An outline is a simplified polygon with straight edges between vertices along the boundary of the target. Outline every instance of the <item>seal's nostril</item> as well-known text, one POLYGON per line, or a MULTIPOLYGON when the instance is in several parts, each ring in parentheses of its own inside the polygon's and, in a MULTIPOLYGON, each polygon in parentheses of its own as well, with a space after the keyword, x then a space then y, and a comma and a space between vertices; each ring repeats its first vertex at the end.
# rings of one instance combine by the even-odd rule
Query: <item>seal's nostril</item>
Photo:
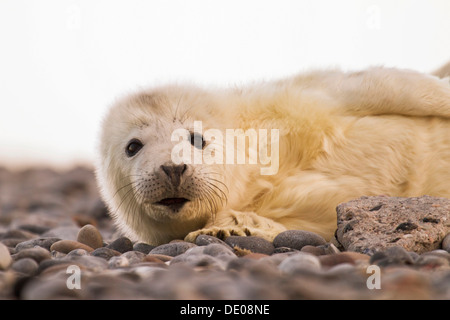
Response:
POLYGON ((170 164, 172 165, 161 165, 160 167, 163 172, 168 176, 174 186, 179 186, 181 177, 186 170, 188 165, 184 164, 178 165, 170 164))

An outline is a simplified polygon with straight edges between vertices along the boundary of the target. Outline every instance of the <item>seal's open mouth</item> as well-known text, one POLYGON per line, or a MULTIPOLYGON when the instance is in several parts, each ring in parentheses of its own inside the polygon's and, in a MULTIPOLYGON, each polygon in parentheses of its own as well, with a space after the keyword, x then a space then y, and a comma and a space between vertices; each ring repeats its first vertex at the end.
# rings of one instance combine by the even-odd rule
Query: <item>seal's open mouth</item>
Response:
POLYGON ((161 205, 168 207, 170 207, 172 210, 177 211, 183 207, 185 203, 189 201, 188 199, 184 198, 166 198, 156 202, 156 204, 161 205))

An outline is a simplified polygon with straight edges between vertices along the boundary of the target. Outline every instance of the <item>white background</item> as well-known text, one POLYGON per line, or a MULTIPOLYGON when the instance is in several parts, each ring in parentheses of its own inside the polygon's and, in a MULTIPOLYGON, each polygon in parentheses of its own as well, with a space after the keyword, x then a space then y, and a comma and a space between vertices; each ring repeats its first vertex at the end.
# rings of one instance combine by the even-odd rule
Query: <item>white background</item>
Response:
POLYGON ((0 0, 0 164, 12 167, 41 164, 67 166, 76 163, 93 161, 101 119, 109 105, 119 96, 138 89, 174 81, 189 81, 202 85, 226 86, 237 85, 251 81, 277 78, 316 68, 340 67, 345 70, 361 69, 373 64, 409 68, 424 72, 432 71, 450 60, 450 0, 311 0, 307 1, 191 0, 113 1, 77 0, 0 0))

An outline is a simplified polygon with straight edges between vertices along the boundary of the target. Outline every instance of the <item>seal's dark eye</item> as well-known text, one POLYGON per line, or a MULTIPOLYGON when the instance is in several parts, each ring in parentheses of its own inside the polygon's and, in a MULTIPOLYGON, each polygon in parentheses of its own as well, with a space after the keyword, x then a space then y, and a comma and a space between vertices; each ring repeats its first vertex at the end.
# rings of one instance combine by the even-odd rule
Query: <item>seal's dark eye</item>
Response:
POLYGON ((191 132, 190 135, 190 141, 191 145, 199 149, 203 149, 205 147, 206 143, 206 142, 203 137, 202 134, 191 132))
POLYGON ((133 140, 130 140, 126 147, 125 151, 127 156, 130 157, 136 155, 143 146, 142 142, 140 140, 136 139, 131 139, 133 140))

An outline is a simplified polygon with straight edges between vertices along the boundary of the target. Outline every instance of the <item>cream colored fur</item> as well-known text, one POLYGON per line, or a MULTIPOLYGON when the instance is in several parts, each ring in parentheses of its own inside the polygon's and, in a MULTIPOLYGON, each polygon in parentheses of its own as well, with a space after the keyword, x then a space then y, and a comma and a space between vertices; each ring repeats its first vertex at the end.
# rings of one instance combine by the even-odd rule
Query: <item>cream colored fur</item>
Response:
POLYGON ((382 68, 372 68, 362 72, 318 71, 278 81, 260 83, 237 89, 217 90, 205 90, 192 86, 175 85, 158 88, 130 95, 119 101, 111 108, 103 124, 97 175, 102 194, 118 227, 131 238, 154 244, 160 244, 179 237, 193 242, 198 234, 211 234, 224 238, 232 234, 261 236, 271 241, 279 232, 288 229, 310 230, 330 239, 336 228, 336 206, 340 203, 365 195, 418 196, 425 194, 450 198, 450 86, 447 80, 406 70, 382 68), (261 175, 257 165, 189 165, 176 196, 190 197, 192 201, 186 204, 180 212, 173 214, 153 205, 157 192, 164 193, 163 189, 153 189, 145 180, 160 181, 165 179, 157 173, 161 164, 170 162, 170 156, 174 143, 169 138, 175 128, 192 128, 194 120, 203 121, 204 130, 209 128, 280 129, 279 171, 274 175, 261 175), (123 152, 127 143, 131 138, 138 138, 145 143, 143 149, 133 158, 127 158, 123 152))

